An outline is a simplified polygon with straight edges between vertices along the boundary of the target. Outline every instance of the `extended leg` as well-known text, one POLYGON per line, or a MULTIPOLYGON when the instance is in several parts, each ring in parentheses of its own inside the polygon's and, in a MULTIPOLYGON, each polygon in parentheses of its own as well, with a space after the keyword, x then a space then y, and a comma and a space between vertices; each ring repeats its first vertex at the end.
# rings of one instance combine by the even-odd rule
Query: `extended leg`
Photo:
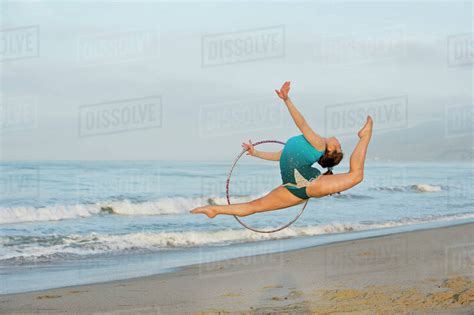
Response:
POLYGON ((312 197, 321 197, 346 190, 358 184, 363 180, 365 159, 372 132, 372 120, 369 116, 365 125, 359 132, 358 134, 360 138, 350 158, 350 169, 349 173, 323 176, 320 176, 307 187, 307 194, 312 197))
POLYGON ((291 193, 283 186, 279 186, 266 195, 253 201, 229 205, 213 205, 197 208, 192 210, 191 213, 201 213, 205 214, 209 217, 212 218, 219 214, 242 216, 247 216, 259 212, 276 210, 293 206, 298 204, 305 200, 295 196, 291 193))

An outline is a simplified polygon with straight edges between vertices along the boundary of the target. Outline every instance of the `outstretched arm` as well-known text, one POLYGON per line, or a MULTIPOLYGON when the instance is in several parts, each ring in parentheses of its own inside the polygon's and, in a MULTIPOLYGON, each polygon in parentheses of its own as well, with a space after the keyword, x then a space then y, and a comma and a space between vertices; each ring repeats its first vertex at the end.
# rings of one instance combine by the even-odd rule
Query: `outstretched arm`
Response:
POLYGON ((265 160, 278 161, 280 160, 280 158, 282 150, 275 152, 269 152, 259 151, 255 149, 251 141, 249 139, 249 143, 242 143, 242 147, 247 150, 247 155, 249 155, 260 158, 265 160))
POLYGON ((304 136, 316 149, 321 151, 325 150, 326 146, 325 140, 320 136, 312 130, 301 113, 300 113, 291 100, 288 95, 290 88, 290 81, 286 81, 280 90, 281 91, 275 90, 278 96, 284 101, 286 106, 296 125, 300 130, 304 136))
POLYGON ((254 156, 265 160, 278 161, 280 160, 282 150, 275 152, 267 152, 259 151, 255 150, 255 154, 254 156))

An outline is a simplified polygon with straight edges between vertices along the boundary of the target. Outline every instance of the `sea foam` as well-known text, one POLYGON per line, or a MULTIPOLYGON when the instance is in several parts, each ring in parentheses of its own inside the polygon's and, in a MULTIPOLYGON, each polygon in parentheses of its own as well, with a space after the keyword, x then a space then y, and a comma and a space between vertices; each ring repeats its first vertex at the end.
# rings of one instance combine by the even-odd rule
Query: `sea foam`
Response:
MULTIPOLYGON (((213 197, 209 198, 199 197, 192 198, 184 197, 170 197, 146 202, 134 203, 128 200, 119 201, 101 202, 93 204, 59 205, 53 205, 45 207, 14 207, 0 208, 0 224, 4 224, 24 222, 50 221, 90 217, 90 216, 100 214, 137 215, 158 215, 181 214, 186 214, 193 208, 205 205, 214 204, 227 204, 225 197, 213 197)), ((239 197, 233 197, 231 200, 232 203, 249 201, 260 196, 243 196, 239 197)))
POLYGON ((115 235, 95 233, 86 234, 23 236, 0 236, 1 253, 0 258, 0 263, 15 264, 46 262, 62 259, 71 259, 83 257, 89 255, 123 253, 133 251, 140 252, 168 250, 204 246, 222 246, 231 244, 244 243, 317 235, 358 231, 440 221, 474 218, 474 213, 463 213, 461 214, 443 215, 378 222, 352 223, 333 222, 329 224, 291 227, 275 233, 269 234, 255 233, 242 228, 236 229, 222 229, 207 231, 191 231, 187 230, 171 232, 138 232, 115 235))

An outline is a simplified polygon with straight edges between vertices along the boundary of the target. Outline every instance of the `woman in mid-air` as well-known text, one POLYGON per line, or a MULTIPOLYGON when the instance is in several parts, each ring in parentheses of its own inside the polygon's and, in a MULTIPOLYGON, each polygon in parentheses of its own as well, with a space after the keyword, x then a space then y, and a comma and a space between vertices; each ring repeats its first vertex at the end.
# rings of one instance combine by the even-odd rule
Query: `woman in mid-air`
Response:
POLYGON ((371 138, 373 122, 369 115, 365 124, 358 133, 359 140, 350 158, 350 169, 348 173, 338 174, 333 175, 332 168, 340 163, 343 157, 339 141, 335 137, 325 138, 314 132, 289 98, 290 81, 284 83, 280 91, 276 90, 277 95, 284 101, 296 125, 303 134, 289 138, 282 150, 277 152, 264 152, 255 150, 251 142, 242 144, 249 155, 267 160, 279 161, 283 184, 262 197, 253 201, 228 205, 210 205, 193 209, 191 213, 199 213, 206 214, 210 219, 219 214, 245 216, 260 212, 282 209, 296 205, 312 197, 322 197, 347 190, 363 181, 365 159, 368 146, 371 138), (320 171, 311 166, 316 162, 328 170, 322 177, 320 171))

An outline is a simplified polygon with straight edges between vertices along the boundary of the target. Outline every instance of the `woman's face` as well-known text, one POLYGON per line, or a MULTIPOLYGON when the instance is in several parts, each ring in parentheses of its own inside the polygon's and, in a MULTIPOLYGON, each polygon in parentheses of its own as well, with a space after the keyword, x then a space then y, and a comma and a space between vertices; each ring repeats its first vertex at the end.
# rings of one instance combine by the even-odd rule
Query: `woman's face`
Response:
POLYGON ((326 139, 327 146, 327 150, 330 151, 334 151, 341 152, 341 146, 337 138, 333 137, 331 137, 326 139))

